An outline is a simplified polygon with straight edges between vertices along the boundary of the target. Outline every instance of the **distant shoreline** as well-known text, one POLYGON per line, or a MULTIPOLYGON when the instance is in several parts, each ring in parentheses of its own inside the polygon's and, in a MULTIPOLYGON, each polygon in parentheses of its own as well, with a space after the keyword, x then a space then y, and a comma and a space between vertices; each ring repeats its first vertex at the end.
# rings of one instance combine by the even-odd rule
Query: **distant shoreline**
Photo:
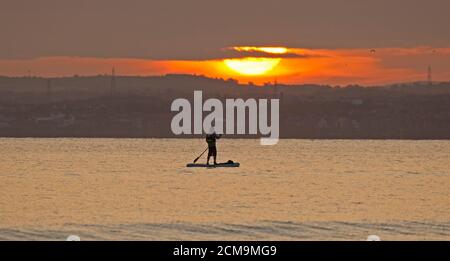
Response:
MULTIPOLYGON (((193 139, 203 139, 205 136, 191 137, 193 136, 187 137, 136 137, 114 136, 109 137, 105 136, 0 136, 0 139, 168 139, 172 140, 193 139)), ((364 140, 371 141, 369 140, 380 141, 384 140, 387 141, 444 141, 450 141, 450 138, 321 138, 291 137, 281 137, 280 140, 364 140)), ((261 137, 231 137, 229 136, 225 139, 248 140, 259 140, 261 137)))
MULTIPOLYGON (((161 77, 120 77, 112 78, 107 76, 87 78, 81 77, 47 80, 43 79, 25 78, 13 79, 0 77, 0 137, 43 137, 118 138, 178 138, 171 131, 171 121, 176 113, 171 110, 171 105, 174 100, 182 98, 192 101, 194 91, 203 91, 203 99, 215 98, 222 101, 229 99, 280 99, 279 120, 280 138, 285 139, 358 139, 429 140, 450 140, 450 83, 423 83, 395 85, 369 88, 358 86, 349 86, 345 88, 316 85, 289 86, 281 84, 270 84, 260 87, 239 84, 234 80, 213 79, 200 76, 178 75, 168 75, 161 77)), ((259 138, 259 136, 248 136, 236 135, 232 138, 259 138)), ((192 135, 181 138, 196 138, 200 136, 192 135)))

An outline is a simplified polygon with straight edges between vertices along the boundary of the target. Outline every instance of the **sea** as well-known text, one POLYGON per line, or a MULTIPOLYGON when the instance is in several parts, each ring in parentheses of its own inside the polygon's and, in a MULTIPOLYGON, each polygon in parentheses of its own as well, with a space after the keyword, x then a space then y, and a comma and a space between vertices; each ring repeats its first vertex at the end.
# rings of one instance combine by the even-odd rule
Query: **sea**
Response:
MULTIPOLYGON (((185 164, 190 163, 207 147, 204 139, 129 139, 63 138, 0 138, 0 240, 65 240, 72 234, 83 240, 315 240, 366 240, 369 235, 376 235, 382 240, 450 240, 450 140, 419 141, 405 140, 317 140, 283 139, 275 146, 261 146, 258 139, 228 139, 224 137, 218 141, 218 162, 232 161, 241 163, 239 168, 187 168, 185 164)), ((206 162, 205 154, 198 162, 206 162)))

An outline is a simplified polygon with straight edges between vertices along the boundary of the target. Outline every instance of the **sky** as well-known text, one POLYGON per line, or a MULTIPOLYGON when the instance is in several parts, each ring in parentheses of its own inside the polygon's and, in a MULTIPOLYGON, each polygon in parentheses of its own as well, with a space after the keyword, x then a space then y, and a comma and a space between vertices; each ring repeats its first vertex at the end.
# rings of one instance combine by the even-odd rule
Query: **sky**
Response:
POLYGON ((358 84, 371 85, 410 81, 426 80, 428 66, 432 68, 433 81, 450 81, 450 1, 446 0, 337 0, 291 1, 287 0, 269 1, 264 0, 218 1, 193 0, 189 1, 115 0, 0 0, 0 75, 17 76, 25 75, 48 76, 92 75, 110 73, 112 66, 116 67, 117 74, 130 75, 158 75, 170 73, 202 74, 210 77, 235 78, 242 82, 263 83, 269 81, 288 83, 358 84), (259 47, 286 47, 284 52, 275 53, 259 47), (236 47, 254 47, 245 49, 236 47))

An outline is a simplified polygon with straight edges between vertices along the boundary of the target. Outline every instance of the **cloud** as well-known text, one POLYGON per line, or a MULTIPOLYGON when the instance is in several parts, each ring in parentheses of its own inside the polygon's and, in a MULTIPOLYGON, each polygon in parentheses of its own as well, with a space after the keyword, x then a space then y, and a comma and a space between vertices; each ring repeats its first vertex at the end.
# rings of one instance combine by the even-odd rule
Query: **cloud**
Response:
POLYGON ((239 47, 226 47, 221 49, 214 53, 212 52, 206 56, 189 59, 177 59, 180 60, 214 60, 233 59, 237 59, 250 57, 259 58, 278 58, 289 59, 293 58, 298 59, 305 59, 323 57, 323 54, 306 53, 302 51, 298 51, 301 49, 292 49, 286 48, 286 53, 273 53, 257 49, 262 47, 250 47, 255 49, 245 50, 239 49, 239 47))

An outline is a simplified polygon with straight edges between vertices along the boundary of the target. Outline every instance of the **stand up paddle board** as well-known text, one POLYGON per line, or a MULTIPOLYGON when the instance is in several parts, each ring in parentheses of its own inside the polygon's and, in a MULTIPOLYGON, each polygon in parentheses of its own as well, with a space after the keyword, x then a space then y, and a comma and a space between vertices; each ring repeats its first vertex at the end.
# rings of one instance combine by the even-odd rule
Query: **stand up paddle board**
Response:
POLYGON ((185 166, 187 167, 203 167, 207 168, 224 167, 239 167, 240 165, 239 163, 233 162, 227 162, 225 163, 218 163, 217 165, 209 164, 211 165, 205 164, 200 164, 190 163, 185 166))

